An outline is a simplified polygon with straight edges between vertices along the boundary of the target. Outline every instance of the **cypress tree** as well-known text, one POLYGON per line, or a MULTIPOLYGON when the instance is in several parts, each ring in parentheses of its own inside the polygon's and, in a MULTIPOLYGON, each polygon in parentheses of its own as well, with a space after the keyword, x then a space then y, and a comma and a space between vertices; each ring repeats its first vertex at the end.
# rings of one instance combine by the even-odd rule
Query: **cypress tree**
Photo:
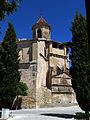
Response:
POLYGON ((8 23, 8 30, 7 28, 6 34, 2 43, 2 45, 0 49, 0 68, 1 66, 0 75, 0 108, 5 107, 6 109, 6 107, 10 108, 14 99, 17 94, 18 84, 20 80, 19 64, 18 53, 18 51, 16 41, 16 35, 13 25, 10 23, 8 23))
POLYGON ((85 0, 86 12, 87 22, 88 34, 88 38, 89 50, 89 60, 90 58, 90 41, 89 43, 90 39, 90 0, 85 0))
POLYGON ((89 56, 88 43, 87 26, 86 20, 85 17, 84 17, 80 14, 79 16, 77 12, 76 15, 72 24, 71 30, 72 34, 72 44, 70 56, 71 62, 71 66, 70 70, 71 76, 72 86, 76 94, 76 98, 79 105, 81 109, 85 111, 87 113, 89 113, 90 109, 90 67, 89 56))

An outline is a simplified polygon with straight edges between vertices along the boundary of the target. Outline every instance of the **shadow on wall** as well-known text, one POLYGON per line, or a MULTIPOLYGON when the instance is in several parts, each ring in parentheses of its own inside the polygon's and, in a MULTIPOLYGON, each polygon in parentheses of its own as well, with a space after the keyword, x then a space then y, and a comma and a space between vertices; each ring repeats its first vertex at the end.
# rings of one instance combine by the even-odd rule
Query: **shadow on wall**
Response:
POLYGON ((47 113, 45 114, 41 114, 41 115, 54 117, 65 118, 73 118, 75 116, 71 114, 59 114, 51 113, 47 113))
POLYGON ((47 88, 51 90, 51 83, 52 73, 52 69, 50 67, 47 72, 46 80, 46 84, 47 88))
POLYGON ((22 97, 16 96, 16 97, 13 102, 11 110, 12 109, 14 110, 21 109, 22 99, 22 97))

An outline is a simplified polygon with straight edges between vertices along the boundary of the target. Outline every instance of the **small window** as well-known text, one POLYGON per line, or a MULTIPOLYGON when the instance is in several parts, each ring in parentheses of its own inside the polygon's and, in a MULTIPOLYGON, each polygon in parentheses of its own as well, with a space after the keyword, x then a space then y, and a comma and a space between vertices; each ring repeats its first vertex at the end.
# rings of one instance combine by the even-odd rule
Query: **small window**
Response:
POLYGON ((42 38, 42 33, 41 29, 38 29, 37 34, 38 32, 38 38, 42 38))

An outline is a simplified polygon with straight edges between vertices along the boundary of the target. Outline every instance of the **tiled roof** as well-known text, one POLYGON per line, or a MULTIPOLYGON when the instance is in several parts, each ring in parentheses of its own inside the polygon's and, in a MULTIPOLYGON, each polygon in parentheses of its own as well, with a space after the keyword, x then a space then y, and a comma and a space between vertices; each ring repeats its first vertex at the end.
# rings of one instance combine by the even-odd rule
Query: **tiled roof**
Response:
POLYGON ((43 23, 47 23, 44 18, 41 17, 37 22, 39 24, 43 23))
POLYGON ((38 27, 44 27, 42 26, 47 27, 50 29, 51 29, 50 25, 47 23, 43 17, 42 17, 36 22, 38 23, 35 23, 32 27, 32 29, 34 29, 38 27))

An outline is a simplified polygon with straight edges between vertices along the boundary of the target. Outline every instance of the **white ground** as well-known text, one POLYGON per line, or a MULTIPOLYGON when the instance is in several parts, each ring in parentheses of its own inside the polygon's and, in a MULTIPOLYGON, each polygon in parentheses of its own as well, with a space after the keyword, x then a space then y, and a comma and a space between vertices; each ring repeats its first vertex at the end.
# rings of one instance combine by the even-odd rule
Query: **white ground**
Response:
POLYGON ((24 109, 20 110, 10 111, 13 113, 11 113, 14 117, 7 120, 73 120, 73 114, 74 116, 76 112, 82 112, 82 110, 78 107, 80 106, 72 106, 70 107, 60 107, 46 108, 32 109, 24 109))

